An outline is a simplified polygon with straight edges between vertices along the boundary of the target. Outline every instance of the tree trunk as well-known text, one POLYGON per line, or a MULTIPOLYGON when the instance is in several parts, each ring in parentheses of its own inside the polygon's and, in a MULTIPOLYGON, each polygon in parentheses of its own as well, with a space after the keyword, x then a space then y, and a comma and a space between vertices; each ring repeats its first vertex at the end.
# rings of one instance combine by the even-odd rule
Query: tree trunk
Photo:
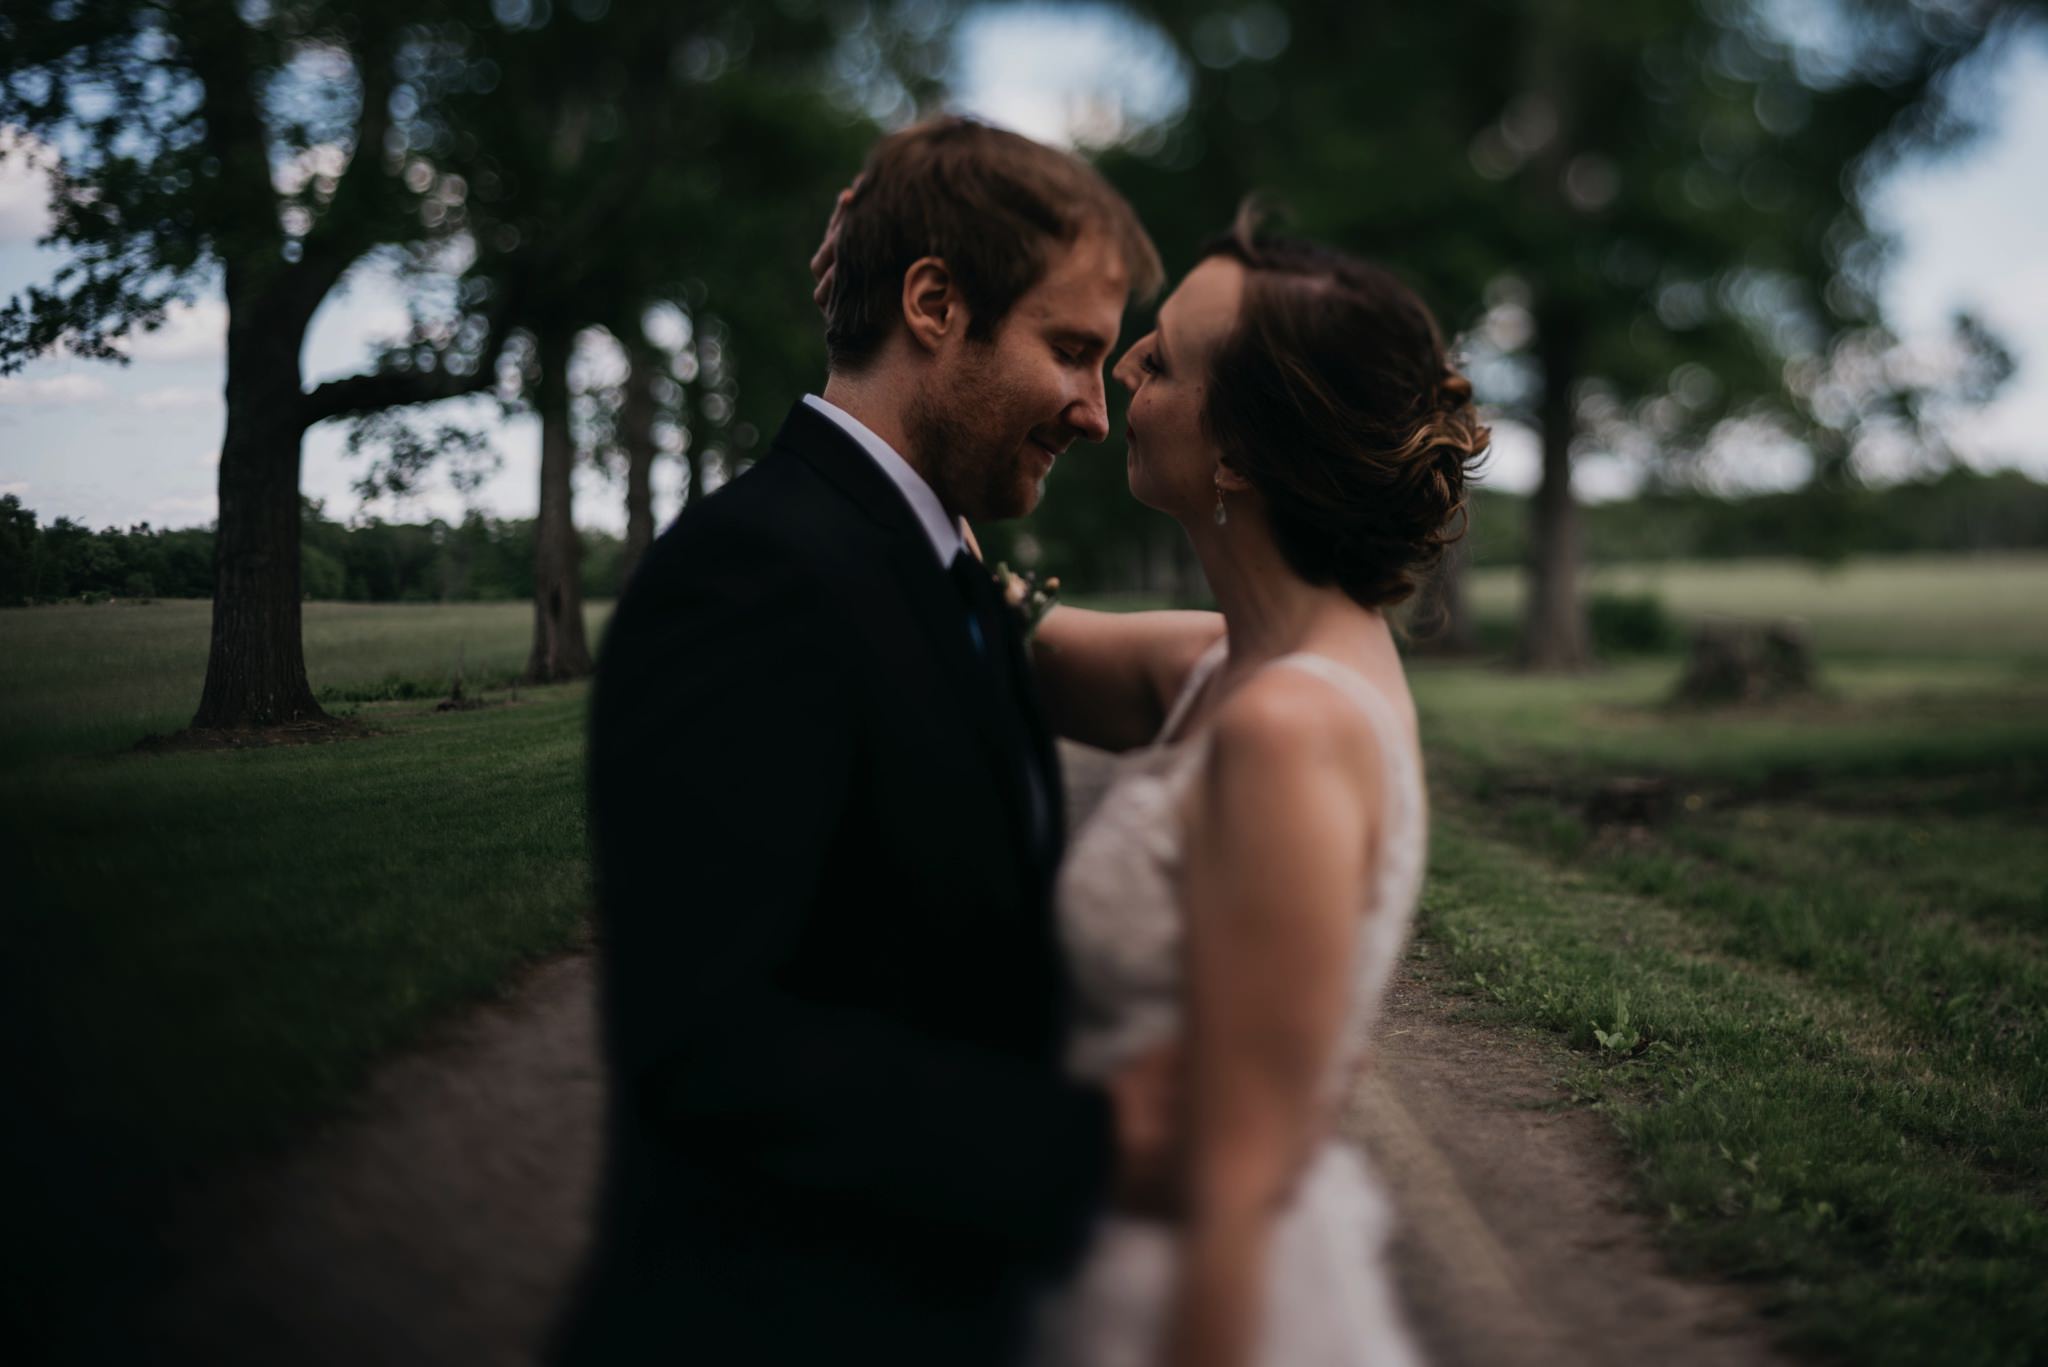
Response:
POLYGON ((634 352, 620 416, 620 436, 627 460, 626 498, 627 520, 620 587, 627 583, 654 538, 654 527, 650 474, 657 452, 653 430, 657 409, 654 389, 660 374, 658 357, 644 349, 634 352))
POLYGON ((230 321, 227 355, 227 422, 218 471, 218 517, 215 552, 215 584, 208 666, 194 728, 247 728, 329 719, 312 695, 306 674, 301 634, 301 515, 299 481, 304 426, 298 362, 308 310, 251 301, 252 286, 231 266, 226 279, 230 321))
POLYGON ((1537 342, 1543 385, 1540 416, 1542 455, 1541 481, 1532 506, 1532 539, 1527 611, 1520 655, 1525 668, 1566 673, 1584 669, 1590 661, 1585 611, 1578 594, 1580 552, 1578 518, 1571 488, 1571 446, 1574 424, 1572 390, 1577 378, 1580 343, 1577 321, 1560 311, 1538 311, 1537 342))
POLYGON ((540 498, 536 534, 534 638, 525 677, 530 682, 554 682, 587 676, 593 669, 585 638, 580 571, 580 547, 572 517, 573 445, 569 425, 567 365, 574 340, 574 333, 543 336, 539 344, 536 406, 541 422, 540 498))

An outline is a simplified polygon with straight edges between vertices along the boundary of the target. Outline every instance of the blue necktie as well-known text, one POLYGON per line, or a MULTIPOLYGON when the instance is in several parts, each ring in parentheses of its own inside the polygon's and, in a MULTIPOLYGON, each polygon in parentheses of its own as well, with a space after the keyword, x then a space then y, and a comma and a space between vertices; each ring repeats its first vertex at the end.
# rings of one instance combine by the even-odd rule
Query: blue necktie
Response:
POLYGON ((968 635, 978 657, 990 663, 993 644, 992 631, 999 628, 999 623, 987 620, 987 614, 992 610, 994 593, 992 580, 980 562, 964 549, 955 556, 949 568, 949 573, 966 609, 968 635))

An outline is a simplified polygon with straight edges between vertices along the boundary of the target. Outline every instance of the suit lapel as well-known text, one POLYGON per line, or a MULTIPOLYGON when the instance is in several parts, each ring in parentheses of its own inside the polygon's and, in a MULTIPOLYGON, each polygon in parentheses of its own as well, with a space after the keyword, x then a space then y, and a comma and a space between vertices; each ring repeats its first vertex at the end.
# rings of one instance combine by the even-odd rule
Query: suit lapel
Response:
MULTIPOLYGON (((953 695, 959 700, 1011 815, 1011 835, 1024 867, 1043 875, 1040 856, 1034 849, 1028 780, 1017 763, 1021 749, 1038 747, 1030 734, 1031 722, 1004 715, 986 672, 990 666, 1015 668, 1014 656, 985 663, 977 657, 968 633, 966 609, 946 572, 938 566, 929 537, 900 492, 863 449, 826 417, 801 402, 795 404, 773 444, 802 458, 823 479, 889 533, 890 566, 910 613, 923 631, 953 695)), ((1020 688, 1016 693, 1021 713, 1035 708, 1035 694, 1020 688)), ((1009 643, 991 643, 998 653, 1015 650, 1009 643)))

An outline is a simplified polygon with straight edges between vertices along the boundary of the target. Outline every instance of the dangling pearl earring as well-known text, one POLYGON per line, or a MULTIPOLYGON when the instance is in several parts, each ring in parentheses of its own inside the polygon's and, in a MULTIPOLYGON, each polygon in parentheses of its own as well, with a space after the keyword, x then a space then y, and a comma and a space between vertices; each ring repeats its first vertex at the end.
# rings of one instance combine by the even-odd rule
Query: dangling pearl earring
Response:
POLYGON ((1224 498, 1224 492, 1219 485, 1216 490, 1217 498, 1214 516, 1215 525, 1222 526, 1228 522, 1227 510, 1224 498))

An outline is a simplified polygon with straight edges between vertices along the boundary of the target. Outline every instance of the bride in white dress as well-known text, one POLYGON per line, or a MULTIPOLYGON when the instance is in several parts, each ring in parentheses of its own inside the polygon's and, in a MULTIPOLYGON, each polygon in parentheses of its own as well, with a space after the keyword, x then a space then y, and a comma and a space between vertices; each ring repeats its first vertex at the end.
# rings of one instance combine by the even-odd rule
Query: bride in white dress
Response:
POLYGON ((1096 812, 1072 839, 1056 897, 1077 988, 1072 1067, 1098 1079, 1176 1039, 1176 1180, 1152 1219, 1121 1207, 1105 1214, 1072 1282, 1043 1310, 1032 1360, 1041 1367, 1403 1367, 1416 1361, 1381 1261, 1388 1204, 1360 1155, 1333 1134, 1340 1088, 1362 1054, 1413 914, 1424 864, 1426 803, 1412 704, 1384 608, 1404 597, 1453 535, 1467 475, 1488 441, 1426 308, 1386 271, 1307 244, 1259 240, 1242 218, 1163 304, 1156 329, 1119 361, 1115 376, 1130 389, 1129 480, 1135 497, 1183 523, 1221 612, 1108 615, 1056 608, 1033 643, 1047 714, 1060 733, 1122 754, 1096 812))

